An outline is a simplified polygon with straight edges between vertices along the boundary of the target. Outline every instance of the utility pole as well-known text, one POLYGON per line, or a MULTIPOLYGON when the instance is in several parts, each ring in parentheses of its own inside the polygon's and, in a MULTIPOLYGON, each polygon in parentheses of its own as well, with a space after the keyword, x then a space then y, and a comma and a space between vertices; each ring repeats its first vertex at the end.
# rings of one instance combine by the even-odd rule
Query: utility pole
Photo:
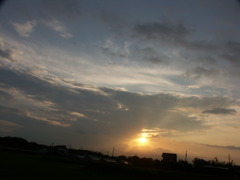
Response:
POLYGON ((185 161, 187 161, 187 151, 186 149, 185 157, 185 161))
POLYGON ((115 150, 113 145, 112 154, 112 158, 114 155, 114 150, 115 150))

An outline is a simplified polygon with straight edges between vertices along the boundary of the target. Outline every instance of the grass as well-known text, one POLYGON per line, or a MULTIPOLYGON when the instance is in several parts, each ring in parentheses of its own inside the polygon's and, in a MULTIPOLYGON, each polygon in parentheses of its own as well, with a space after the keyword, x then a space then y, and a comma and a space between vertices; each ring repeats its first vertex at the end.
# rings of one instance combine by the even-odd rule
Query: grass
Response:
POLYGON ((134 179, 140 180, 143 179, 155 179, 164 180, 181 179, 188 180, 197 179, 195 180, 216 179, 220 180, 223 179, 235 179, 234 176, 218 176, 214 175, 202 174, 195 172, 185 172, 173 171, 161 170, 142 168, 130 166, 122 166, 106 164, 90 164, 86 166, 80 165, 82 164, 72 163, 60 162, 44 158, 41 155, 13 152, 0 151, 0 179, 4 180, 7 179, 64 179, 68 179, 101 180, 101 179, 108 180, 112 179, 116 180, 129 179, 135 180, 134 179))

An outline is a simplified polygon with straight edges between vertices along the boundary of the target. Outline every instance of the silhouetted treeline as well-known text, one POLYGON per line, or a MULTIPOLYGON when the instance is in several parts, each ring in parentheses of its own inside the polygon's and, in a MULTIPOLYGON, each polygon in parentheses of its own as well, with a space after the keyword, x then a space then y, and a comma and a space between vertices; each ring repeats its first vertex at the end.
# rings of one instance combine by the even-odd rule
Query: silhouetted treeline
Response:
POLYGON ((126 158, 126 160, 130 163, 128 164, 141 167, 151 168, 160 169, 167 169, 178 170, 182 170, 191 171, 193 169, 193 165, 187 162, 188 161, 179 160, 179 161, 174 163, 172 162, 166 162, 161 160, 149 158, 143 157, 141 158, 137 156, 131 156, 126 158))
POLYGON ((153 160, 152 158, 148 158, 144 157, 141 158, 137 156, 131 156, 125 159, 127 160, 127 161, 133 165, 137 166, 146 167, 153 168, 157 168, 159 165, 160 161, 158 160, 153 160))
POLYGON ((47 148, 48 146, 35 143, 36 142, 29 142, 26 140, 22 138, 16 137, 0 137, 0 147, 4 147, 15 148, 27 150, 35 150, 47 148))
POLYGON ((221 161, 220 162, 216 156, 213 160, 209 160, 207 161, 203 159, 199 158, 194 158, 193 161, 193 166, 196 168, 202 168, 211 166, 220 167, 230 168, 230 167, 234 166, 234 163, 232 159, 230 162, 221 161))

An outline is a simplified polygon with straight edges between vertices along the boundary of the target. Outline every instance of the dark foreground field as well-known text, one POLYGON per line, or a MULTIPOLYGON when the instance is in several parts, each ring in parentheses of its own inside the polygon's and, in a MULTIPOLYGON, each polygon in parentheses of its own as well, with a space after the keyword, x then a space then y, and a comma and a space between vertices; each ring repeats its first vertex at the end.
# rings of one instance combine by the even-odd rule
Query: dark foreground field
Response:
POLYGON ((113 180, 128 179, 135 180, 148 179, 171 180, 175 179, 194 180, 211 180, 215 179, 220 180, 233 180, 237 179, 237 175, 207 174, 208 173, 177 171, 149 169, 130 166, 123 166, 111 164, 84 164, 69 162, 62 162, 61 159, 56 159, 42 156, 42 155, 24 153, 0 151, 0 180, 11 179, 73 179, 96 180, 102 179, 107 180, 113 180))

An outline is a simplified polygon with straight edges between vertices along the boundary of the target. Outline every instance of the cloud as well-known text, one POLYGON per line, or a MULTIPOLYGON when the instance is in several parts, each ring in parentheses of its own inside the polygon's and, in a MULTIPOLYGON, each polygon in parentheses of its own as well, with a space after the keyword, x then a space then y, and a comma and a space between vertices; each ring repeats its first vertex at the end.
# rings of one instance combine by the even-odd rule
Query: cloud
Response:
POLYGON ((235 150, 240 151, 240 147, 236 146, 223 146, 215 145, 203 144, 204 146, 216 148, 222 148, 231 150, 235 150))
POLYGON ((144 59, 147 61, 151 62, 155 64, 163 64, 164 63, 165 64, 167 62, 168 58, 164 56, 160 57, 153 56, 151 57, 145 57, 144 59))
POLYGON ((185 88, 189 89, 198 89, 202 86, 198 85, 190 85, 185 88))
POLYGON ((203 56, 197 57, 195 61, 197 61, 195 63, 201 64, 201 65, 209 67, 210 66, 216 66, 217 65, 217 61, 214 57, 206 55, 207 56, 203 56))
POLYGON ((189 32, 185 26, 181 24, 174 25, 167 23, 148 23, 144 24, 141 24, 135 25, 133 31, 135 32, 135 36, 139 37, 143 37, 147 39, 153 39, 160 40, 158 39, 169 40, 177 40, 181 39, 187 35, 189 34, 189 32))
POLYGON ((204 110, 218 107, 227 109, 235 102, 231 99, 226 97, 215 97, 185 96, 174 93, 170 94, 162 93, 149 95, 124 91, 120 89, 89 86, 71 81, 58 77, 52 76, 50 72, 44 72, 44 76, 40 73, 33 73, 34 71, 5 67, 1 67, 0 70, 1 85, 0 98, 4 101, 0 101, 1 105, 0 112, 2 119, 18 124, 20 123, 25 128, 15 128, 17 134, 30 136, 34 135, 48 139, 55 137, 55 139, 67 139, 66 143, 71 143, 76 137, 79 141, 72 144, 82 144, 76 146, 83 146, 88 145, 94 147, 101 142, 103 146, 130 139, 141 132, 148 133, 150 140, 156 141, 162 138, 183 138, 191 134, 213 128, 205 119, 205 116, 199 117, 204 110))
POLYGON ((98 17, 99 17, 101 21, 108 25, 111 29, 111 31, 115 32, 116 34, 116 32, 120 34, 122 34, 122 31, 126 29, 130 24, 126 22, 126 21, 116 14, 116 12, 112 12, 102 11, 98 17))
POLYGON ((239 4, 240 6, 240 0, 237 0, 237 1, 239 4))
MULTIPOLYGON (((197 51, 200 55, 202 51, 206 54, 210 53, 214 51, 217 52, 219 49, 220 45, 210 41, 208 41, 204 39, 194 39, 194 31, 188 26, 182 23, 170 23, 166 22, 162 21, 164 22, 144 23, 140 24, 135 24, 128 35, 129 36, 134 39, 141 40, 143 40, 139 42, 145 42, 142 44, 146 44, 151 43, 151 44, 156 43, 161 45, 161 48, 167 49, 168 50, 173 48, 171 47, 178 47, 181 52, 185 52, 184 51, 188 54, 192 54, 193 50, 196 54, 197 51)), ((208 58, 208 61, 212 63, 212 59, 208 58)))
POLYGON ((8 121, 4 120, 0 120, 0 132, 12 132, 13 131, 17 128, 21 128, 22 126, 16 123, 15 123, 8 121))
POLYGON ((138 59, 142 59, 147 62, 149 62, 155 64, 162 64, 160 65, 166 64, 164 65, 168 64, 169 58, 162 53, 159 55, 154 48, 150 47, 146 47, 142 48, 136 47, 135 52, 134 51, 137 60, 138 59))
POLYGON ((110 38, 106 40, 105 40, 103 44, 100 45, 102 46, 99 46, 100 51, 104 54, 110 56, 111 56, 110 59, 117 58, 127 58, 129 54, 128 48, 126 43, 125 42, 123 46, 120 46, 117 42, 116 43, 114 39, 110 38))
POLYGON ((68 114, 78 117, 83 118, 87 117, 83 114, 78 112, 71 112, 68 114))
POLYGON ((58 18, 63 19, 61 20, 71 21, 81 16, 82 13, 81 8, 82 4, 81 1, 72 0, 64 1, 52 0, 50 1, 46 0, 42 0, 41 2, 40 11, 43 18, 47 20, 47 19, 58 18))
POLYGON ((157 54, 156 50, 154 48, 150 47, 141 48, 137 47, 136 49, 137 53, 139 53, 149 56, 149 55, 153 55, 157 54))
POLYGON ((55 31, 58 32, 61 37, 68 39, 68 38, 72 38, 74 36, 70 33, 69 33, 67 29, 59 20, 55 19, 50 19, 52 20, 44 20, 43 23, 50 28, 55 31))
POLYGON ((72 136, 78 136, 80 132, 84 131, 84 137, 79 137, 82 141, 91 142, 92 144, 96 143, 101 139, 105 139, 104 142, 109 142, 115 139, 122 139, 131 137, 135 134, 139 133, 144 129, 155 129, 159 136, 169 137, 174 138, 181 134, 199 131, 211 128, 205 121, 204 116, 201 117, 197 116, 207 109, 212 109, 217 106, 221 105, 220 108, 228 108, 235 102, 231 99, 226 97, 212 97, 186 96, 173 93, 169 94, 162 93, 149 95, 124 91, 120 89, 89 86, 72 81, 68 81, 58 77, 52 76, 50 72, 42 74, 33 71, 20 69, 13 69, 6 67, 0 67, 1 88, 0 97, 4 100, 0 102, 3 107, 0 113, 2 118, 7 121, 14 119, 14 123, 20 122, 24 127, 31 128, 31 124, 40 124, 49 133, 51 128, 57 131, 60 129, 68 134, 72 134, 72 136), (163 132, 157 132, 158 130, 162 130, 163 132))
POLYGON ((177 97, 162 94, 157 96, 149 96, 143 95, 111 89, 99 89, 106 94, 99 93, 88 89, 76 88, 76 86, 71 87, 66 87, 61 85, 49 84, 47 79, 45 80, 39 79, 23 72, 16 73, 11 70, 5 70, 1 69, 0 76, 4 79, 3 83, 5 88, 14 88, 15 95, 11 105, 19 109, 24 108, 27 112, 28 117, 56 125, 60 125, 68 127, 76 121, 84 120, 86 122, 93 121, 100 122, 106 125, 110 123, 112 127, 111 128, 123 130, 131 122, 133 126, 140 128, 147 126, 153 127, 156 126, 162 126, 163 128, 178 129, 183 131, 187 131, 193 129, 203 128, 204 124, 200 121, 188 116, 181 112, 172 112, 168 110, 173 108, 179 100, 177 97), (7 81, 10 77, 14 81, 7 81), (18 104, 22 104, 22 106, 18 108, 18 104), (44 117, 40 114, 44 113, 44 117), (72 88, 76 91, 71 91, 72 88))
POLYGON ((219 73, 218 69, 213 69, 215 68, 208 69, 204 67, 195 67, 191 69, 186 71, 185 75, 188 77, 196 79, 198 79, 202 77, 210 77, 217 76, 219 73))
POLYGON ((15 29, 19 34, 20 35, 23 37, 30 37, 30 35, 34 30, 34 28, 37 24, 38 23, 34 20, 30 21, 28 21, 22 24, 16 23, 11 23, 15 29))
POLYGON ((237 66, 238 68, 240 61, 240 42, 234 41, 230 41, 226 42, 223 46, 224 51, 223 52, 225 53, 222 53, 221 57, 228 61, 229 62, 235 67, 237 66))
POLYGON ((216 108, 212 109, 203 111, 203 113, 214 114, 235 114, 236 112, 236 110, 232 109, 219 108, 216 108))
POLYGON ((0 57, 2 57, 8 59, 12 59, 11 54, 11 50, 8 50, 0 49, 0 57))
MULTIPOLYGON (((12 108, 11 113, 5 114, 1 110, 1 118, 10 122, 24 124, 25 129, 19 128, 18 132, 29 133, 31 137, 39 132, 40 138, 44 136, 50 139, 54 136, 58 136, 63 139, 68 136, 81 142, 85 141, 90 144, 99 144, 98 138, 118 140, 114 137, 129 139, 135 133, 139 133, 143 128, 150 129, 159 129, 165 132, 158 132, 162 137, 175 138, 181 133, 187 136, 193 132, 199 131, 203 134, 191 139, 196 142, 214 128, 229 127, 231 123, 237 127, 238 123, 232 123, 237 115, 235 110, 232 116, 226 116, 228 121, 224 123, 219 121, 220 116, 210 116, 216 107, 231 110, 238 109, 231 98, 223 97, 232 94, 227 70, 232 71, 231 67, 238 68, 239 46, 237 41, 233 43, 215 42, 220 34, 227 31, 223 28, 219 34, 211 35, 212 28, 197 29, 201 23, 191 22, 192 18, 181 20, 180 16, 169 20, 181 23, 170 23, 162 21, 157 21, 159 12, 170 14, 163 4, 163 11, 149 12, 150 6, 131 11, 132 7, 127 6, 120 3, 89 3, 73 0, 59 2, 55 0, 51 1, 41 0, 31 3, 25 1, 28 11, 23 7, 15 12, 6 12, 2 19, 9 23, 9 18, 18 18, 12 21, 15 25, 4 27, 5 32, 4 37, 5 41, 12 44, 11 48, 1 48, 0 55, 3 60, 11 58, 17 59, 16 63, 8 63, 9 67, 0 67, 0 94, 1 100, 0 104, 6 108, 12 108), (24 41, 11 35, 12 28, 21 29, 23 37, 35 36, 24 41), (110 8, 112 13, 103 13, 96 17, 102 10, 110 8), (26 23, 29 17, 35 19, 36 24, 26 23), (32 68, 35 66, 42 66, 37 70, 32 68), (74 132, 85 132, 78 136, 74 132), (15 54, 17 49, 22 53, 15 54), (42 129, 35 126, 41 124, 42 129), (203 129, 208 129, 204 135, 203 129), (40 6, 32 8, 34 4, 40 6), (82 26, 76 27, 76 23, 82 26), (180 54, 186 54, 185 58, 180 54), (29 27, 23 29, 24 25, 29 27), (6 15, 11 13, 11 17, 6 15), (75 37, 74 32, 78 32, 75 37), (208 83, 211 79, 213 83, 208 83)), ((229 36, 222 36, 226 40, 229 36)), ((239 92, 237 87, 234 91, 239 92)))
POLYGON ((42 121, 54 126, 66 127, 70 127, 71 125, 70 123, 62 122, 61 123, 62 119, 61 121, 61 116, 57 116, 56 114, 54 115, 45 114, 44 116, 38 112, 34 114, 34 112, 26 112, 26 117, 37 120, 42 121))
POLYGON ((148 24, 140 24, 135 26, 134 29, 137 34, 145 36, 147 38, 151 38, 149 39, 156 38, 169 38, 170 36, 177 37, 182 37, 189 33, 187 29, 182 25, 181 24, 177 25, 172 25, 165 23, 150 23, 148 24))
POLYGON ((0 39, 0 62, 6 64, 10 64, 8 65, 16 63, 16 57, 17 57, 21 54, 21 50, 20 52, 16 47, 11 45, 11 43, 6 40, 2 40, 2 42, 0 39))
POLYGON ((103 53, 114 57, 126 58, 127 56, 127 54, 125 53, 118 52, 114 52, 114 50, 109 47, 103 47, 99 48, 101 49, 103 53))

